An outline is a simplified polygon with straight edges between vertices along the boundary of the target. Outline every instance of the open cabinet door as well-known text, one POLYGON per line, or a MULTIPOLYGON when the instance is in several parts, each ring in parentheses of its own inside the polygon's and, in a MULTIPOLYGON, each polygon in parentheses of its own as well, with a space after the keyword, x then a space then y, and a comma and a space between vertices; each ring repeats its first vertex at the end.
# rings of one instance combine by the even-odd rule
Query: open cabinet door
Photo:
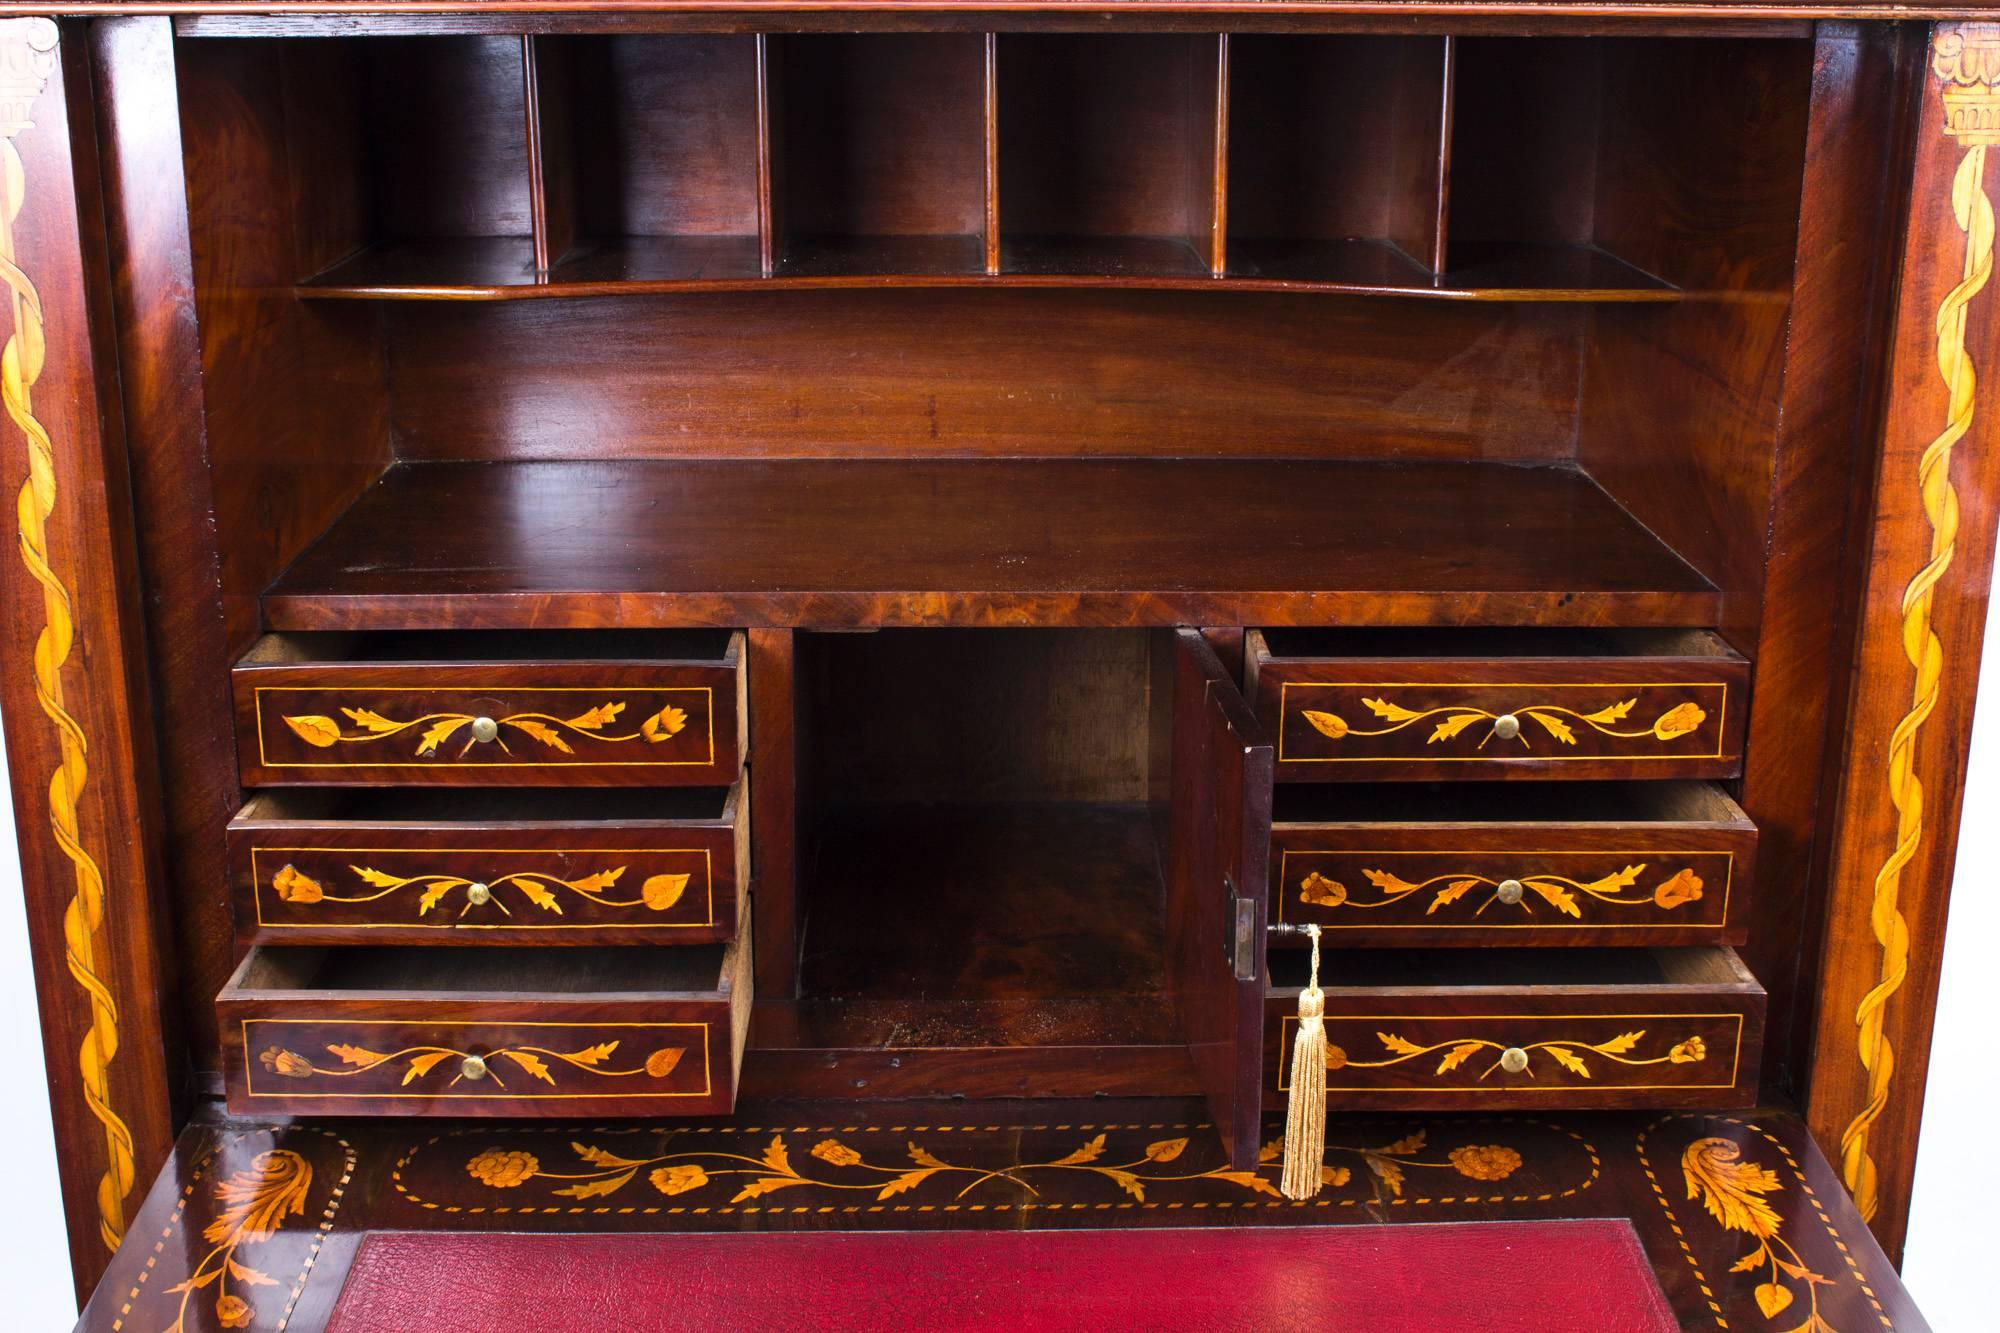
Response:
POLYGON ((1183 1031, 1213 1118, 1237 1170, 1255 1164, 1260 1134, 1262 1017, 1266 983, 1265 933, 1273 754, 1240 690, 1208 643, 1195 630, 1176 630, 1170 778, 1166 929, 1169 976, 1183 1031))

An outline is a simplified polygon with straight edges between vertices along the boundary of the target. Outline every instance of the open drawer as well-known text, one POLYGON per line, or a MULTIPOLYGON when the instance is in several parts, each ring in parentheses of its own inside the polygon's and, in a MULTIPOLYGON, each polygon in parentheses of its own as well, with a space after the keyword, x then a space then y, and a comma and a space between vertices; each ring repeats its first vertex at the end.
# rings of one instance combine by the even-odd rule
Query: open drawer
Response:
MULTIPOLYGON (((1334 950, 1322 955, 1329 1105, 1373 1109, 1476 1109, 1741 1106, 1756 1099, 1765 993, 1732 951, 1723 947, 1643 950, 1334 950)), ((1305 979, 1305 958, 1290 951, 1274 955, 1265 1040, 1266 1102, 1282 1107, 1288 1090, 1298 992, 1305 979)))
POLYGON ((1410 630, 1270 630, 1248 635, 1245 668, 1256 713, 1277 746, 1278 781, 1432 780, 1524 777, 1589 778, 1727 778, 1740 773, 1749 663, 1714 634, 1701 630, 1418 629, 1410 630))
POLYGON ((256 793, 230 823, 227 836, 237 939, 249 944, 693 944, 728 941, 736 936, 738 903, 748 884, 747 790, 741 781, 732 789, 572 789, 479 792, 399 789, 285 790, 256 793))
POLYGON ((445 1116, 693 1115, 727 1113, 733 1107, 751 1008, 748 936, 728 945, 647 949, 253 948, 217 998, 228 1106, 238 1114, 438 1115, 445 1116))
POLYGON ((579 632, 416 632, 266 635, 232 670, 240 770, 244 786, 348 784, 538 786, 574 784, 728 786, 740 773, 744 732, 743 636, 725 631, 616 630, 579 632))
MULTIPOLYGON (((1271 919, 1278 924, 1320 924, 1329 945, 1654 945, 1743 942, 1756 827, 1725 791, 1710 782, 1649 783, 1497 784, 1293 784, 1277 792, 1272 837, 1271 919)), ((1283 936, 1278 942, 1303 945, 1303 937, 1283 936)))

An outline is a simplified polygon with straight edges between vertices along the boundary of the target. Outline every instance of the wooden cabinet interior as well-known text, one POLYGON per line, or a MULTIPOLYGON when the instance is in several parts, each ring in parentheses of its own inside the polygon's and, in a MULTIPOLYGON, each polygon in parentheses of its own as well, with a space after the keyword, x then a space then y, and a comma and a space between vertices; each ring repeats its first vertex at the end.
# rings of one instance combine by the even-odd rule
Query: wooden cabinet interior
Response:
MULTIPOLYGON (((436 636, 441 660, 590 659, 668 628, 749 629, 775 675, 748 670, 750 787, 785 793, 747 819, 759 989, 742 1079, 750 1093, 837 1097, 1205 1092, 1241 1138, 1270 1034, 1257 980, 1217 973, 1215 876, 1263 913, 1270 793, 1244 638, 1322 655, 1578 658, 1631 653, 1757 661, 1814 47, 1791 39, 1135 32, 552 32, 482 37, 200 37, 197 24, 176 45, 229 652, 311 642, 389 661, 436 636), (1207 626, 1217 670, 1190 704, 1172 667, 1178 625, 1207 626), (1176 792, 1176 751, 1231 766, 1237 787, 1176 792), (1245 1080, 1235 1105, 1215 1100, 1225 1064, 1245 1080)), ((1724 788, 1576 789, 1491 818, 1545 826, 1627 821, 1751 859, 1752 822, 1813 784, 1805 770, 1736 781, 1724 788)), ((1717 901, 1645 940, 1795 958, 1803 922, 1717 901)), ((1489 952, 1523 988, 1560 988, 1563 949, 1475 950, 1488 936, 1445 931, 1405 957, 1413 970, 1489 952)), ((1796 893, 1803 847, 1783 838, 1753 881, 1759 894, 1796 893)), ((214 994, 234 962, 225 939, 191 941, 190 984, 214 994)), ((1632 949, 1620 982, 1649 995, 1673 989, 1632 949)), ((1298 827, 1342 819, 1335 788, 1301 817, 1298 827)), ((201 1018, 198 1062, 215 1069, 220 1036, 201 1018)), ((1754 1035, 1732 1095, 1757 1085, 1754 1035)), ((1596 920, 1567 943, 1617 943, 1596 920)))

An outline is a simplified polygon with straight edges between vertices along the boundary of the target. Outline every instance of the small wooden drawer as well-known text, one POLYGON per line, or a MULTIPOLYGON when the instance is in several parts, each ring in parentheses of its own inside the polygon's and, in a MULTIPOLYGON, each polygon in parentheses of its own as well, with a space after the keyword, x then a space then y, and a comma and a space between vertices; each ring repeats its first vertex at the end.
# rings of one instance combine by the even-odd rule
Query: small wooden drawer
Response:
POLYGON ((1311 785, 1279 790, 1272 832, 1272 922, 1317 923, 1333 945, 1644 945, 1742 943, 1757 834, 1754 825, 1722 789, 1701 781, 1611 784, 1311 785))
MULTIPOLYGON (((1320 978, 1325 994, 1329 1105, 1374 1109, 1488 1109, 1625 1107, 1726 1107, 1750 1104, 1756 1097, 1765 994, 1734 953, 1726 948, 1610 950, 1335 950, 1324 953, 1320 978)), ((1272 985, 1266 1001, 1266 1101, 1281 1106, 1289 1089, 1298 992, 1305 978, 1305 956, 1287 950, 1273 955, 1272 985)))
POLYGON ((246 786, 352 784, 538 786, 573 784, 728 786, 739 775, 744 734, 742 636, 723 631, 597 631, 593 632, 284 634, 263 637, 233 671, 242 780, 246 786))
POLYGON ((393 789, 291 790, 258 793, 231 822, 227 835, 237 938, 241 943, 506 945, 696 944, 731 940, 736 936, 739 897, 748 889, 748 836, 744 784, 732 788, 456 792, 393 789))
POLYGON ((218 997, 228 1106, 240 1114, 430 1115, 449 1116, 691 1115, 725 1113, 732 1109, 751 1008, 748 938, 730 944, 668 949, 543 950, 537 949, 440 950, 409 947, 253 948, 218 997))
POLYGON ((1277 742, 1276 778, 1281 781, 1352 781, 1385 779, 1598 778, 1724 778, 1740 772, 1749 664, 1719 638, 1705 631, 1469 630, 1275 630, 1250 634, 1246 656, 1252 705, 1277 742))

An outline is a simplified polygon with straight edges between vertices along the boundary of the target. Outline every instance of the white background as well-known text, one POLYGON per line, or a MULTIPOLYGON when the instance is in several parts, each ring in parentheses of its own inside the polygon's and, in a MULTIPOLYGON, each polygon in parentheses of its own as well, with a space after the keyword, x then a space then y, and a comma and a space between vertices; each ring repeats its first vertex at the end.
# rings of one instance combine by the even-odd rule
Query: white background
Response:
MULTIPOLYGON (((1921 1309, 1940 1333, 1993 1328, 1997 1320, 1992 1275, 2000 1226, 2000 1138, 1991 1125, 2000 1104, 2000 1025, 1992 1016, 2000 1010, 2000 874, 2000 614, 1990 621, 1977 720, 1917 1175, 1905 1277, 1921 1309)), ((42 1087, 43 1062, 20 895, 11 802, 0 800, 0 1015, 0 1069, 9 1070, 8 1095, 0 1100, 0 1143, 5 1143, 6 1189, 0 1207, 0 1290, 7 1294, 3 1326, 25 1332, 67 1328, 75 1318, 48 1106, 42 1087)))

